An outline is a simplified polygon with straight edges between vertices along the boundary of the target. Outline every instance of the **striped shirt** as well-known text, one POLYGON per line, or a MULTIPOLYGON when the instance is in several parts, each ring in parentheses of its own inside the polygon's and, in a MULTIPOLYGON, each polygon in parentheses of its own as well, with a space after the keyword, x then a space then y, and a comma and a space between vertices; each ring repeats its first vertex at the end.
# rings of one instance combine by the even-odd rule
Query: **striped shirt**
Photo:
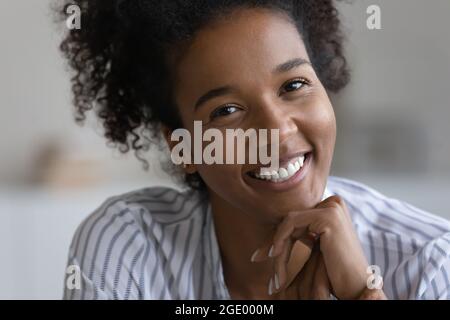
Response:
MULTIPOLYGON (((78 266, 81 276, 81 289, 64 289, 64 299, 231 299, 224 281, 220 254, 212 219, 211 206, 205 195, 193 190, 181 191, 164 187, 152 187, 131 192, 110 198, 82 222, 75 232, 69 251, 68 264, 78 266)), ((342 178, 328 177, 324 198, 337 194, 346 202, 356 231, 369 264, 378 266, 383 277, 385 293, 389 299, 450 299, 450 222, 444 219, 418 209, 404 202, 384 196, 366 185, 342 178)))

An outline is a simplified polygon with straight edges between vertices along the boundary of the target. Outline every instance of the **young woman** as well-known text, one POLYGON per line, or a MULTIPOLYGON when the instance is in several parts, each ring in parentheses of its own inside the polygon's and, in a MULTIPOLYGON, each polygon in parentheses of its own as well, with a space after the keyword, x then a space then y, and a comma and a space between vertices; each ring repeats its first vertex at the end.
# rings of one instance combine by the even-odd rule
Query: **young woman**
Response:
POLYGON ((65 289, 65 299, 330 299, 447 299, 450 293, 450 222, 388 197, 360 183, 329 175, 336 135, 335 116, 327 92, 337 92, 347 84, 348 78, 337 11, 332 0, 238 1, 222 0, 162 1, 138 0, 77 0, 82 12, 82 27, 69 32, 60 46, 76 74, 72 79, 75 106, 81 122, 88 110, 94 109, 104 125, 106 138, 119 146, 122 151, 135 150, 138 155, 152 143, 174 147, 171 132, 183 127, 193 134, 194 121, 202 121, 203 129, 279 129, 280 170, 263 180, 255 175, 262 165, 240 164, 187 164, 178 167, 190 188, 184 191, 161 187, 146 188, 110 198, 80 225, 73 238, 68 264, 78 266, 82 276, 81 289, 65 289))

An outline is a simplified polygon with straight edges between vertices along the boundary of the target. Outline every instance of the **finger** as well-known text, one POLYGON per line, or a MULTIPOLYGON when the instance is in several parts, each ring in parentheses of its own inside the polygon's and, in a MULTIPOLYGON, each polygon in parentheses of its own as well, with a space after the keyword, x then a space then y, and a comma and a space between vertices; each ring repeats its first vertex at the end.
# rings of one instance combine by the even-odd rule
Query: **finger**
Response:
POLYGON ((283 250, 278 256, 274 257, 274 264, 275 268, 274 279, 278 280, 277 284, 279 285, 277 291, 281 291, 282 290, 289 285, 292 280, 293 279, 289 279, 289 274, 296 273, 305 265, 307 260, 309 259, 316 239, 314 235, 308 235, 307 237, 299 238, 290 238, 284 242, 283 250), (291 259, 295 258, 294 265, 294 270, 292 270, 293 266, 289 264, 291 259), (294 257, 292 257, 292 254, 294 251, 298 254, 294 257))
POLYGON ((310 257, 312 249, 316 240, 316 235, 311 234, 306 237, 300 238, 295 238, 291 237, 284 242, 282 252, 274 258, 274 273, 273 277, 274 281, 274 292, 282 291, 284 288, 290 284, 291 279, 288 279, 289 273, 288 267, 293 252, 295 249, 301 258, 301 261, 296 261, 295 266, 302 269, 306 261, 310 257))
POLYGON ((339 211, 345 218, 348 224, 351 225, 353 224, 352 218, 349 211, 346 203, 341 197, 337 196, 331 196, 323 201, 323 202, 318 205, 323 208, 335 208, 339 209, 339 211))
POLYGON ((302 268, 300 276, 297 280, 299 298, 304 299, 312 299, 311 291, 312 285, 313 287, 314 274, 317 267, 318 259, 320 252, 316 247, 314 247, 310 257, 304 267, 302 268))
POLYGON ((311 218, 307 221, 314 219, 314 216, 324 209, 320 209, 319 211, 313 211, 318 209, 314 209, 304 212, 291 212, 275 229, 275 235, 281 231, 279 230, 286 230, 283 233, 283 238, 278 241, 277 246, 275 246, 275 237, 268 238, 263 245, 256 250, 251 257, 252 262, 260 262, 266 260, 267 258, 271 258, 275 257, 281 253, 281 248, 279 248, 283 246, 283 241, 287 240, 288 236, 291 235, 298 240, 304 242, 304 244, 312 248, 313 243, 319 238, 319 233, 312 231, 304 235, 306 228, 300 228, 291 222, 293 218, 300 214, 303 216, 307 215, 311 218))
POLYGON ((251 262, 261 262, 267 259, 269 256, 270 251, 273 244, 273 238, 271 237, 264 241, 263 245, 257 248, 251 256, 250 258, 251 262))
POLYGON ((325 208, 329 206, 329 204, 334 203, 341 205, 341 204, 343 201, 344 200, 340 197, 336 195, 332 195, 319 203, 316 207, 317 208, 325 208))
POLYGON ((351 217, 350 217, 348 208, 344 200, 340 197, 336 195, 334 195, 327 198, 316 206, 316 208, 325 208, 336 207, 342 209, 342 210, 345 214, 346 218, 351 222, 351 217))
POLYGON ((291 239, 285 241, 281 254, 274 258, 274 292, 282 291, 287 281, 287 266, 291 256, 292 250, 294 246, 295 240, 291 239))
POLYGON ((278 226, 273 237, 273 244, 272 255, 275 256, 280 253, 282 244, 285 240, 291 236, 305 236, 305 234, 312 233, 317 238, 322 232, 324 225, 320 223, 326 213, 327 215, 327 209, 314 209, 306 211, 290 213, 278 226))
POLYGON ((317 266, 314 277, 313 286, 311 289, 312 295, 312 299, 319 300, 329 300, 331 292, 331 285, 323 258, 321 254, 318 260, 317 266))

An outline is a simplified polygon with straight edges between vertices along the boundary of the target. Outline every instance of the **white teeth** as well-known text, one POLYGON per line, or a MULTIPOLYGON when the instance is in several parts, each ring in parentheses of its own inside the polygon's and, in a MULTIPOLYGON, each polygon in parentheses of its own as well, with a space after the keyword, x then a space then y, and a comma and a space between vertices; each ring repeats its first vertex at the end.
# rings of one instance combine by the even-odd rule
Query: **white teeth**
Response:
POLYGON ((304 162, 305 155, 304 157, 304 155, 300 157, 299 156, 298 160, 300 164, 300 166, 303 166, 304 162))
POLYGON ((289 175, 287 170, 284 168, 280 168, 279 171, 279 175, 281 179, 283 179, 287 177, 289 176, 287 175, 289 175))
POLYGON ((273 171, 271 177, 268 178, 270 179, 279 179, 279 175, 277 171, 273 171))
POLYGON ((265 168, 261 168, 260 173, 255 173, 256 177, 263 180, 268 180, 274 182, 282 182, 289 179, 301 169, 304 163, 304 159, 305 159, 304 155, 299 157, 292 162, 288 164, 287 168, 282 167, 277 170, 273 170, 270 172, 265 168))
POLYGON ((288 175, 292 175, 291 176, 297 171, 292 163, 291 162, 288 166, 288 175))

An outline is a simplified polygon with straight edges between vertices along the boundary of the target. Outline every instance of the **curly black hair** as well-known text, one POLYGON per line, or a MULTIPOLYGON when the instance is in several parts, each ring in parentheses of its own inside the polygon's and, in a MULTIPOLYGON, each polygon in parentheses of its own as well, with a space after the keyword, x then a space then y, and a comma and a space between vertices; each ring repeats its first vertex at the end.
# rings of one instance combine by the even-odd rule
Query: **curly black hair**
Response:
MULTIPOLYGON (((176 105, 173 101, 170 83, 171 72, 167 57, 169 53, 181 44, 188 42, 202 28, 210 22, 223 16, 235 9, 259 7, 277 10, 288 14, 296 26, 303 40, 315 71, 327 91, 337 92, 349 82, 349 73, 343 51, 343 35, 340 29, 340 21, 334 0, 143 0, 66 0, 58 11, 60 17, 65 19, 67 6, 75 4, 81 9, 81 29, 72 29, 65 35, 60 48, 75 75, 71 78, 77 122, 81 123, 85 120, 87 111, 94 109, 105 129, 105 137, 123 153, 134 150, 138 158, 148 165, 141 155, 152 145, 162 145, 160 133, 161 125, 174 129, 182 126, 176 105)), ((186 175, 185 180, 189 186, 195 189, 204 189, 204 184, 199 175, 186 175)))

